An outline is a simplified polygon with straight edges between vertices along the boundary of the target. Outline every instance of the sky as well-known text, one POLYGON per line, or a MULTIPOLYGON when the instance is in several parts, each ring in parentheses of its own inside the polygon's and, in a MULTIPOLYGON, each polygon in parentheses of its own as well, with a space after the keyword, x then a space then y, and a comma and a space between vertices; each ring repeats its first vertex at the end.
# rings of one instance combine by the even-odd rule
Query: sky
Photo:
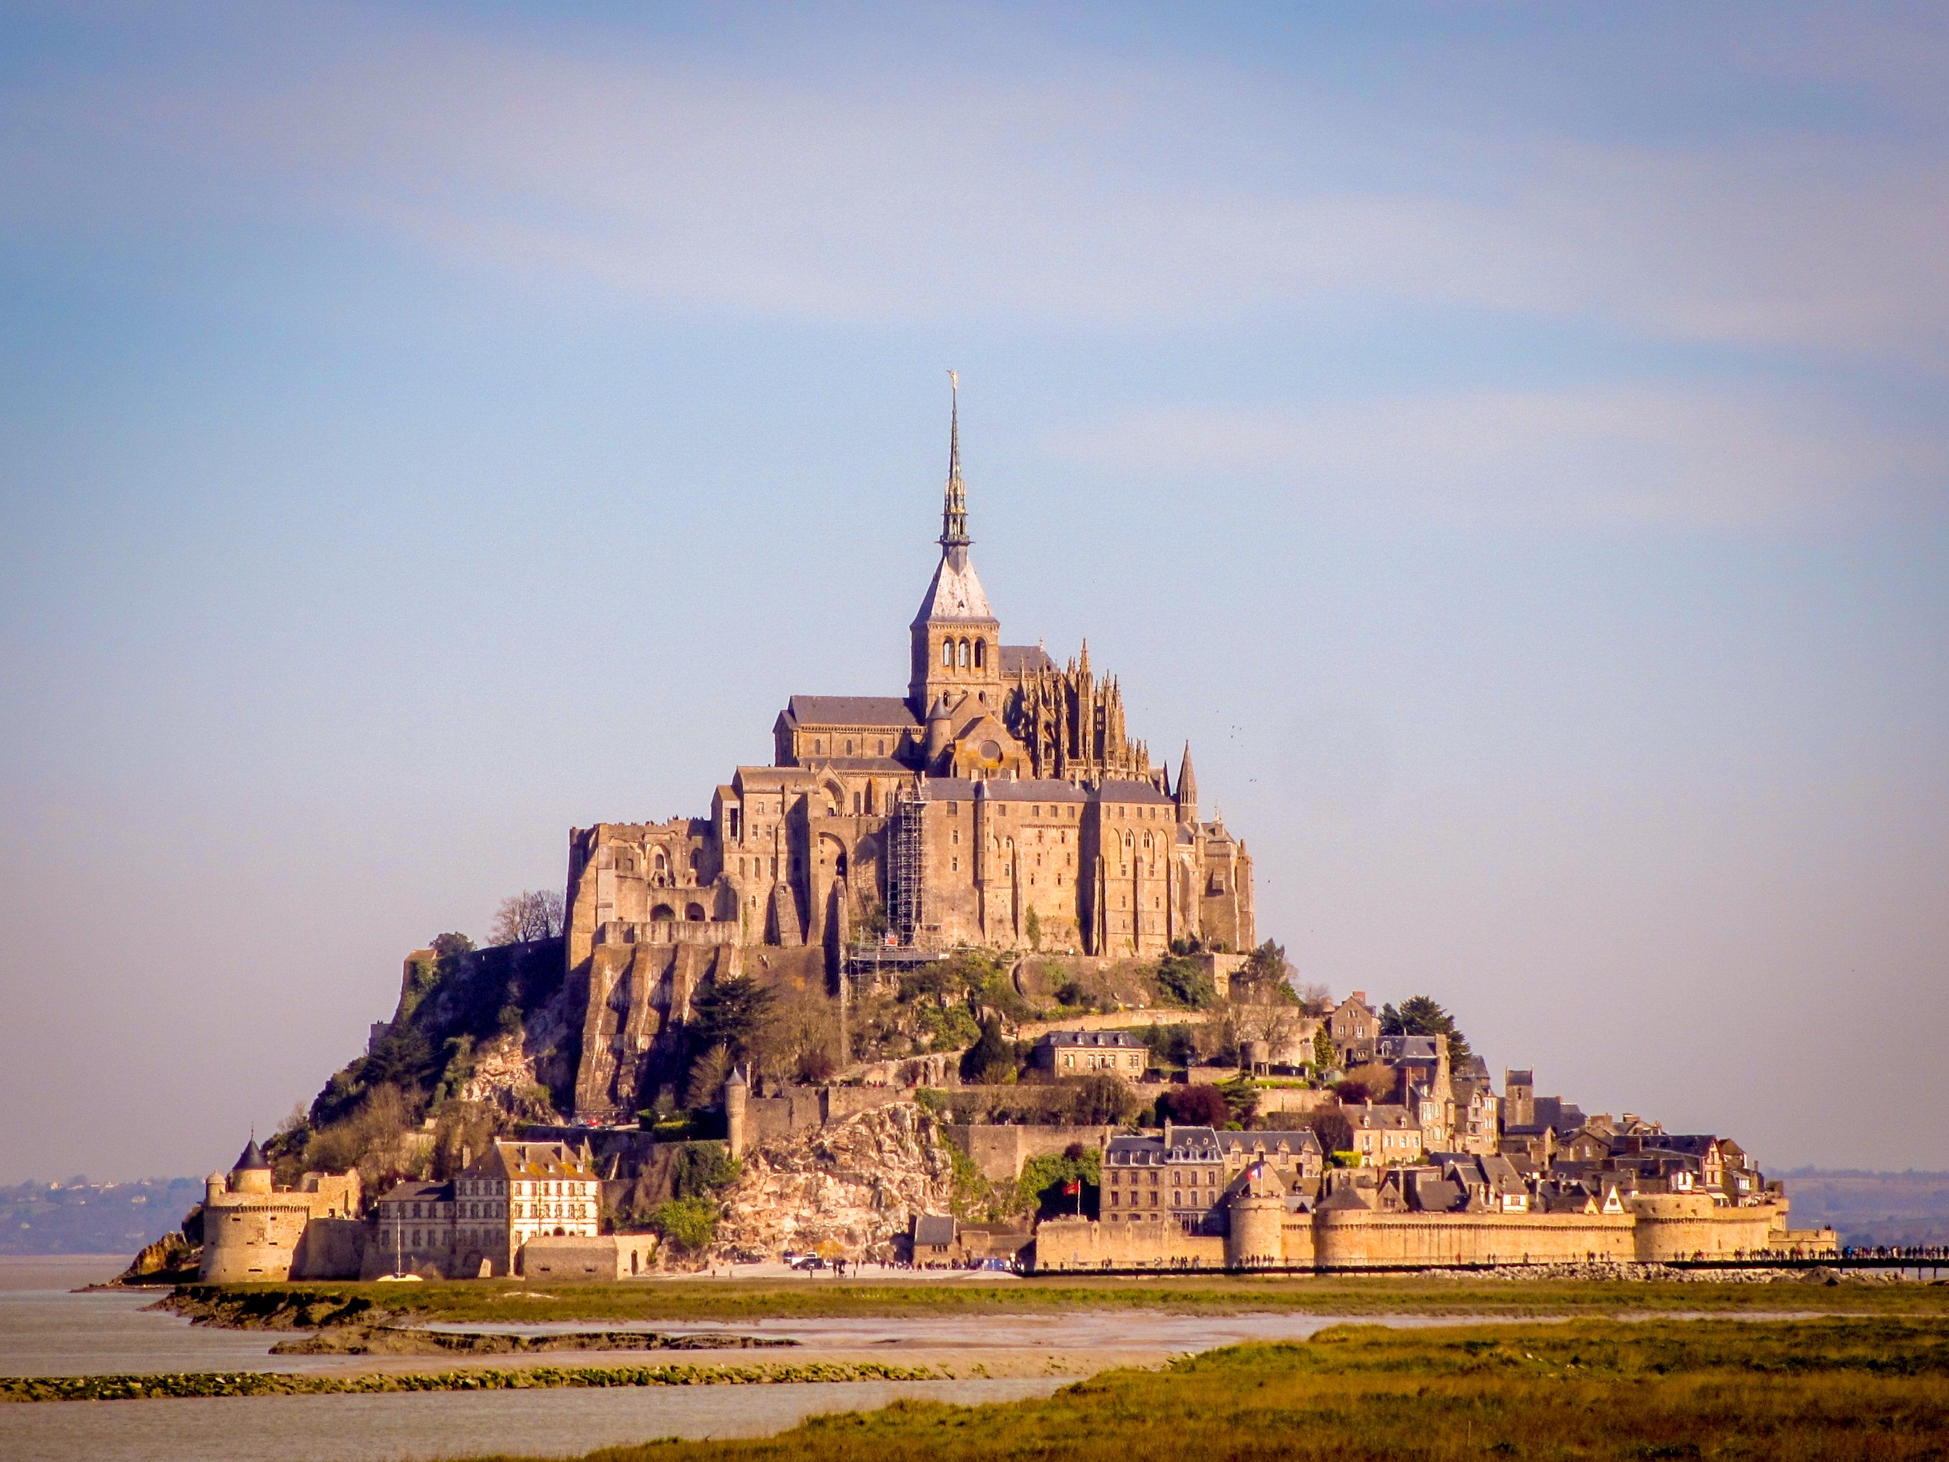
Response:
POLYGON ((954 367, 975 559, 1006 637, 1119 674, 1134 731, 1160 755, 1193 744, 1202 795, 1255 856, 1259 923, 1312 984, 1443 1001, 1493 1068, 1535 1067, 1539 1091, 1739 1139, 1765 1166, 1949 1167, 1949 685, 1949 18, 1932 4, 1401 3, 1140 5, 16 4, 0 17, 0 1181, 205 1173, 308 1099, 392 1009, 403 956, 445 929, 482 935, 504 894, 562 884, 570 827, 702 812, 735 765, 769 760, 771 720, 791 693, 901 694, 908 624, 933 567, 954 367))

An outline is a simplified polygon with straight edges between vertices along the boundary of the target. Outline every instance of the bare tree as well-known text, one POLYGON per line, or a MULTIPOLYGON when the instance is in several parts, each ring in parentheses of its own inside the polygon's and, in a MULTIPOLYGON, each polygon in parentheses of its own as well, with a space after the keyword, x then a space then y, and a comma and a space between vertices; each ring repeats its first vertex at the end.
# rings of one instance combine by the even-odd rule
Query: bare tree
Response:
POLYGON ((564 900, 559 892, 536 890, 516 894, 503 899, 497 908, 488 943, 496 945, 530 942, 560 937, 564 922, 564 900))
POLYGON ((709 1047, 693 1062, 689 1075, 686 1102, 688 1109, 697 1110, 718 1106, 722 1091, 735 1063, 729 1046, 720 1042, 709 1047))

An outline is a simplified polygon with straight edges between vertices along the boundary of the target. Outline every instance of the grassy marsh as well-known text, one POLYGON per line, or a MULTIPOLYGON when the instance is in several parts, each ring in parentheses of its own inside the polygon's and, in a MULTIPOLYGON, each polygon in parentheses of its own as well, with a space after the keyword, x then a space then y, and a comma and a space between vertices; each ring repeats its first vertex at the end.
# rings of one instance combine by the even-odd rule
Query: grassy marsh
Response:
POLYGON ((1949 1284, 1536 1281, 1398 1276, 1311 1278, 1199 1276, 1100 1279, 1065 1276, 1046 1280, 914 1282, 833 1279, 665 1281, 565 1286, 550 1290, 486 1281, 414 1285, 322 1283, 179 1287, 169 1306, 208 1323, 273 1328, 370 1323, 621 1321, 752 1321, 769 1318, 805 1318, 1035 1314, 1088 1309, 1118 1311, 1149 1309, 1208 1314, 1278 1311, 1345 1316, 1408 1314, 1523 1318, 1674 1312, 1721 1314, 1804 1312, 1869 1315, 1949 1316, 1949 1284))
POLYGON ((589 1462, 841 1462, 920 1457, 939 1462, 1061 1457, 1064 1462, 1272 1462, 1525 1457, 1543 1459, 1752 1458, 1778 1462, 1942 1458, 1949 1449, 1949 1323, 1898 1319, 1838 1319, 1796 1322, 1664 1321, 1398 1330, 1356 1325, 1335 1327, 1307 1342, 1213 1350, 1159 1372, 1113 1371, 1064 1388, 1049 1399, 970 1408, 904 1401, 879 1411, 819 1417, 770 1439, 720 1442, 664 1441, 592 1454, 589 1462))

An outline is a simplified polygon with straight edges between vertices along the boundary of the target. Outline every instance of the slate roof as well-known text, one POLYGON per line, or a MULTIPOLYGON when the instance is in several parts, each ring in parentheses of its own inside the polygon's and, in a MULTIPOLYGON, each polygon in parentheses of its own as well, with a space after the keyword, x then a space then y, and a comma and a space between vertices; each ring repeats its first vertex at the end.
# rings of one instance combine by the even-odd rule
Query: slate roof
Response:
POLYGON ((1081 788, 1067 780, 1044 778, 995 778, 983 782, 984 794, 990 801, 1083 803, 1089 801, 1088 794, 1081 788))
POLYGON ((497 1141, 467 1171, 468 1175, 490 1175, 516 1179, 570 1179, 593 1180, 596 1175, 592 1168, 584 1164, 580 1153, 564 1142, 513 1142, 497 1141))
POLYGON ((1096 791, 1095 800, 1108 803, 1125 803, 1175 805, 1175 801, 1158 790, 1149 782, 1121 780, 1106 780, 1096 791))
POLYGON ((1309 1151, 1319 1155, 1322 1150, 1316 1134, 1311 1129, 1300 1129, 1296 1131, 1264 1130, 1223 1134, 1220 1141, 1224 1151, 1258 1153, 1261 1149, 1268 1155, 1276 1153, 1281 1143, 1285 1144, 1290 1152, 1297 1155, 1309 1151))
POLYGON ((271 1165, 253 1136, 239 1157, 232 1171, 269 1171, 271 1165))
POLYGON ((1056 663, 1041 646, 1001 646, 1000 651, 1000 669, 1004 676, 1058 669, 1056 663))
POLYGON ((790 697, 785 715, 798 726, 859 726, 916 729, 919 724, 904 699, 898 697, 794 695, 790 697))
POLYGON ((1128 1030, 1105 1030, 1101 1031, 1049 1031, 1038 1039, 1037 1044, 1052 1047, 1076 1047, 1142 1049, 1147 1043, 1128 1030))
POLYGON ((995 623, 994 617, 971 560, 963 556, 958 568, 950 556, 944 553, 926 592, 913 624, 922 625, 934 620, 952 620, 995 623))
POLYGON ((438 1202, 451 1200, 453 1196, 452 1182, 406 1181, 398 1184, 381 1196, 378 1201, 383 1204, 425 1200, 438 1202))
POLYGON ((931 1215, 916 1215, 913 1220, 912 1242, 916 1245, 940 1246, 944 1247, 952 1244, 956 1238, 956 1221, 953 1216, 931 1215))

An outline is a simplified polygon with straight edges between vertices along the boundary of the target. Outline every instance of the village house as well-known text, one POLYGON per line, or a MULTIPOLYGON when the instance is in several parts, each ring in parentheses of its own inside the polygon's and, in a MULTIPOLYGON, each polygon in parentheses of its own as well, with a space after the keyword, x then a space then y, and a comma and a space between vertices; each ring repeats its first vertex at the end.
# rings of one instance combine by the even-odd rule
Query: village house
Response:
POLYGON ((1115 1075, 1134 1081, 1143 1075, 1151 1060, 1148 1045, 1130 1030, 1106 1030, 1101 1031, 1052 1031, 1039 1038, 1032 1049, 1031 1057, 1034 1068, 1056 1076, 1080 1076, 1098 1073, 1115 1075))

